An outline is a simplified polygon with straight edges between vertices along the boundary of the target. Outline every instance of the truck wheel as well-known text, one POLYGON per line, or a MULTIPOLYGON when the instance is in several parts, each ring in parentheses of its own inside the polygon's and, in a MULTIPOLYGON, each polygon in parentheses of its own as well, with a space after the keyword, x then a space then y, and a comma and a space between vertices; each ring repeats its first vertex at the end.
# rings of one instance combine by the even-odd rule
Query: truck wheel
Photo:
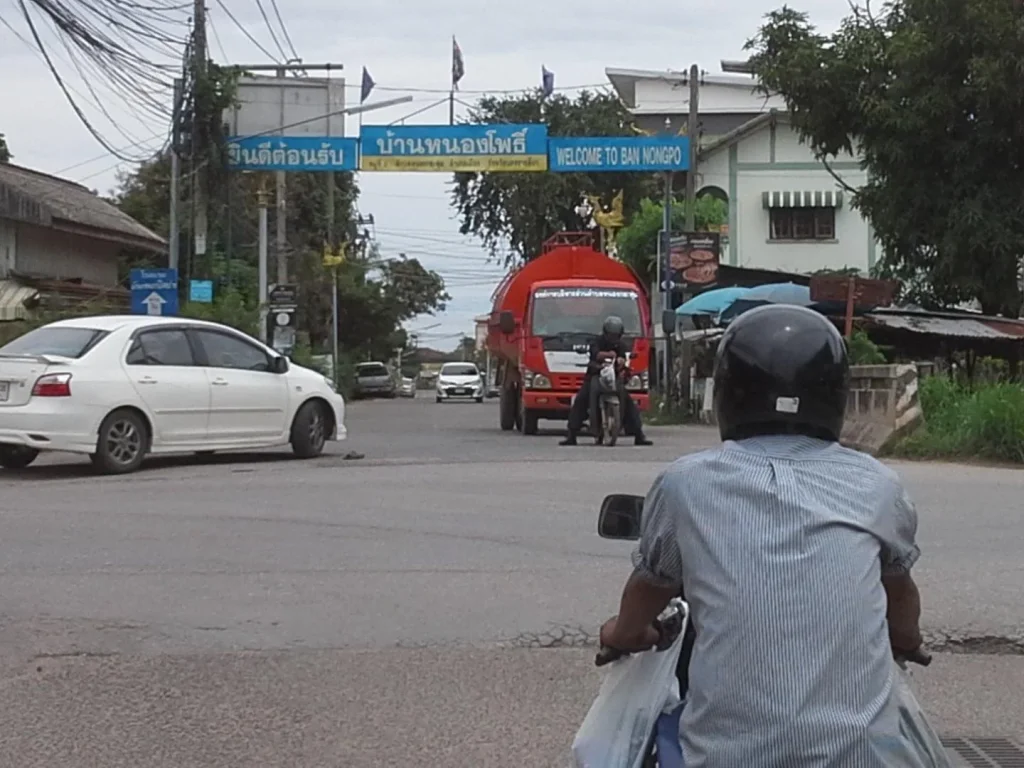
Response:
POLYGON ((537 435, 538 427, 539 418, 536 412, 523 406, 520 406, 518 420, 518 427, 522 434, 529 436, 537 435))
POLYGON ((516 427, 517 413, 517 404, 514 390, 507 386, 503 386, 500 392, 499 411, 500 426, 503 431, 510 431, 516 427))

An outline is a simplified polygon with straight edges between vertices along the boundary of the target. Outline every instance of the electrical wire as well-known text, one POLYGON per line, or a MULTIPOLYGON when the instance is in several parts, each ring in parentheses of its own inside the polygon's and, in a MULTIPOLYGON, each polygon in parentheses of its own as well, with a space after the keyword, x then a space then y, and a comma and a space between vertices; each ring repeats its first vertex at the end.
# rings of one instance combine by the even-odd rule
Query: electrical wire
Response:
POLYGON ((286 26, 282 18, 278 5, 277 0, 271 0, 272 8, 279 24, 286 42, 291 52, 294 59, 300 59, 299 55, 291 39, 286 26))
POLYGON ((279 41, 261 0, 254 0, 270 34, 271 38, 281 55, 282 59, 286 60, 289 58, 287 53, 281 45, 279 41))
POLYGON ((223 0, 216 0, 218 4, 225 14, 242 33, 265 55, 274 62, 279 64, 283 63, 256 39, 238 20, 227 7, 223 0))

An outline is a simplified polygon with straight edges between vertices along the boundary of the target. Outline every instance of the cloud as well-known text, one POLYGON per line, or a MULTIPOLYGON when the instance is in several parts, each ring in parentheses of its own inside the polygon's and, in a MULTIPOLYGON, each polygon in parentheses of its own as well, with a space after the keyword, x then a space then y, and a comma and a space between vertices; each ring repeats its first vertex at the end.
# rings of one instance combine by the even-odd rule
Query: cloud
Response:
MULTIPOLYGON (((414 103, 366 114, 365 123, 388 123, 444 99, 450 76, 452 34, 456 34, 466 62, 460 100, 472 102, 477 92, 538 87, 542 63, 556 75, 556 86, 605 84, 605 66, 681 71, 694 62, 715 73, 720 59, 742 58, 742 48, 773 3, 733 0, 726 9, 714 0, 653 0, 635 5, 609 0, 569 3, 534 0, 473 5, 462 1, 354 0, 277 0, 292 40, 305 62, 344 64, 349 100, 358 100, 359 72, 366 65, 380 86, 370 99, 382 99, 404 92, 413 93, 414 103)), ((432 333, 472 333, 472 317, 490 309, 490 292, 503 271, 486 263, 486 252, 472 240, 460 236, 448 202, 445 174, 361 174, 360 211, 374 214, 384 255, 407 252, 447 278, 453 298, 444 316, 412 326, 442 322, 432 333)), ((0 96, 8 107, 0 120, 16 162, 50 172, 58 172, 105 192, 115 186, 119 163, 104 153, 80 124, 38 56, 0 24, 0 96)), ((112 143, 123 147, 141 140, 141 147, 156 150, 166 137, 167 126, 141 120, 132 107, 102 89, 98 92, 116 126, 83 98, 83 108, 112 143)), ((270 62, 214 1, 209 4, 211 53, 215 60, 246 64, 270 62)), ((256 4, 239 0, 222 0, 244 29, 273 53, 278 53, 256 4)), ((824 31, 830 31, 846 11, 846 5, 832 0, 810 0, 800 5, 824 31)), ((447 123, 446 103, 409 120, 418 123, 447 123)), ((90 96, 74 70, 64 65, 62 72, 79 93, 90 96)), ((51 52, 59 59, 63 49, 51 35, 51 52)), ((350 117, 347 128, 354 133, 359 123, 350 117)), ((287 48, 283 34, 275 29, 279 41, 287 48)), ((17 30, 19 20, 5 17, 17 30)))

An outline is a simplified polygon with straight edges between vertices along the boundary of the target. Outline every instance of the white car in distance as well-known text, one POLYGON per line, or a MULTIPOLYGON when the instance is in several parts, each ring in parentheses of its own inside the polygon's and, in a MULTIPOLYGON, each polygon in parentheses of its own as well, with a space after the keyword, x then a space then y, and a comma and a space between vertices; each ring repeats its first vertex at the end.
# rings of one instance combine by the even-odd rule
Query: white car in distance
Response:
POLYGON ((443 365, 437 377, 436 392, 436 402, 439 403, 456 398, 474 399, 478 403, 482 403, 485 395, 484 384, 478 368, 474 363, 447 363, 443 365))
POLYGON ((288 445, 299 458, 320 456, 327 440, 345 440, 345 402, 330 380, 317 372, 295 365, 272 349, 234 329, 214 323, 180 318, 131 315, 85 317, 58 321, 26 333, 0 349, 0 466, 16 470, 30 465, 42 451, 62 451, 89 455, 100 473, 119 474, 137 470, 147 455, 247 450, 288 445))

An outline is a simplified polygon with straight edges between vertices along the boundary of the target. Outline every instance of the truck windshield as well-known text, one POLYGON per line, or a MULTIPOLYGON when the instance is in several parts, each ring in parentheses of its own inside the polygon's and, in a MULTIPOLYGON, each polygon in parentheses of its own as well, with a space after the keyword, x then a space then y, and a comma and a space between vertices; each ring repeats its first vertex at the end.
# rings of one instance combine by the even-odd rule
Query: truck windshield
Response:
POLYGON ((583 287, 567 287, 563 288, 542 288, 535 291, 532 314, 532 334, 536 336, 583 335, 600 335, 605 318, 614 314, 623 320, 626 336, 644 336, 643 332, 638 293, 632 290, 583 287))

